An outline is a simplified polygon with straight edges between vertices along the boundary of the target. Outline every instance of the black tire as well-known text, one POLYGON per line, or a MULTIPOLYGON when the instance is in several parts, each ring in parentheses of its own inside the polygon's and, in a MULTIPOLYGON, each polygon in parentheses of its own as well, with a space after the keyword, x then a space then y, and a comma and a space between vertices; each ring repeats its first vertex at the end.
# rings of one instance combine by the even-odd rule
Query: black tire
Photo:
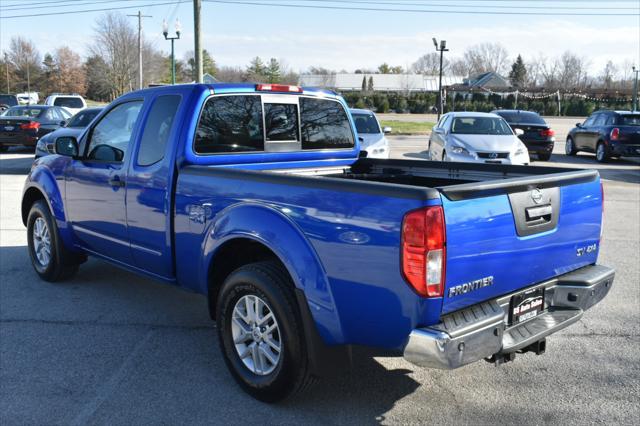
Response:
POLYGON ((309 362, 301 316, 293 291, 293 284, 287 272, 277 261, 266 261, 242 266, 230 274, 223 284, 217 301, 216 318, 219 341, 225 362, 235 380, 248 394, 263 402, 274 403, 305 389, 316 380, 310 373, 309 362), (256 296, 264 301, 275 317, 278 326, 277 330, 282 349, 274 371, 265 375, 260 375, 252 371, 245 365, 236 349, 231 328, 233 312, 236 305, 244 296, 256 296))
POLYGON ((606 146, 603 142, 598 142, 598 143, 596 147, 596 158, 597 162, 601 163, 605 163, 608 162, 611 157, 606 146))
POLYGON ((540 161, 549 161, 551 157, 551 152, 547 152, 549 153, 538 153, 537 156, 540 161))
POLYGON ((568 137, 566 141, 565 150, 565 154, 570 156, 574 156, 576 155, 578 151, 576 150, 575 145, 572 138, 568 137))
POLYGON ((48 207, 44 200, 38 200, 32 205, 27 222, 27 227, 28 247, 32 265, 37 273, 43 280, 51 282, 61 281, 70 278, 77 272, 81 258, 77 255, 68 251, 64 246, 60 238, 57 226, 51 215, 48 207), (49 261, 45 264, 41 263, 36 254, 34 235, 34 224, 38 218, 43 219, 48 229, 50 253, 49 261))

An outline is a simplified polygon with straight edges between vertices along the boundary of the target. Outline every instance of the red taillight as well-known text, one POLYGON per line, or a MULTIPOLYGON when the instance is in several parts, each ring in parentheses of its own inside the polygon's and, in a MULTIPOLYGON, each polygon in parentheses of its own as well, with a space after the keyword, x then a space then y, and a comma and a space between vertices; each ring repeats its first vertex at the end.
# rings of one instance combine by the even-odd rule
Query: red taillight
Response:
POLYGON ((402 268, 404 277, 417 293, 425 297, 440 297, 444 294, 446 250, 445 245, 446 240, 443 208, 439 206, 433 206, 410 212, 404 218, 402 228, 402 268))
POLYGON ((613 128, 611 131, 610 136, 610 140, 618 140, 619 138, 620 133, 619 128, 613 128))
POLYGON ((40 123, 35 121, 32 121, 28 123, 21 124, 20 127, 23 130, 35 130, 39 129, 40 125, 40 123))
POLYGON ((302 93, 303 91, 301 87, 297 86, 290 85, 274 84, 256 84, 256 91, 281 92, 287 92, 302 93))
POLYGON ((540 131, 540 135, 543 137, 551 137, 555 135, 555 134, 554 130, 550 129, 544 129, 540 131))

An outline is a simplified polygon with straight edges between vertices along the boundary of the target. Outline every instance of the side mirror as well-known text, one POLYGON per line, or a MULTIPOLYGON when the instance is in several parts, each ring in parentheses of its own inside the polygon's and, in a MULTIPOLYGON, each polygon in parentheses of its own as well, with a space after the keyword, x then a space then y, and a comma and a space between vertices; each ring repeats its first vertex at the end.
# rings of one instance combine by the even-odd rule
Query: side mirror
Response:
POLYGON ((444 129, 441 127, 434 127, 433 130, 434 133, 442 134, 444 133, 444 129))
POLYGON ((358 137, 359 142, 362 143, 364 142, 364 138, 362 137, 358 137))
POLYGON ((64 136, 56 139, 55 144, 55 152, 58 154, 71 157, 78 157, 78 144, 77 140, 73 137, 68 136, 64 136))
POLYGON ((62 127, 66 126, 66 122, 67 121, 63 120, 59 123, 61 127, 62 127))
POLYGON ((386 125, 383 129, 383 133, 386 134, 391 133, 392 129, 391 127, 387 126, 386 125))
POLYGON ((576 123, 576 127, 579 128, 583 127, 582 126, 582 123, 576 123))
POLYGON ((514 131, 516 135, 516 136, 520 136, 524 134, 524 131, 522 129, 518 128, 517 127, 514 131))

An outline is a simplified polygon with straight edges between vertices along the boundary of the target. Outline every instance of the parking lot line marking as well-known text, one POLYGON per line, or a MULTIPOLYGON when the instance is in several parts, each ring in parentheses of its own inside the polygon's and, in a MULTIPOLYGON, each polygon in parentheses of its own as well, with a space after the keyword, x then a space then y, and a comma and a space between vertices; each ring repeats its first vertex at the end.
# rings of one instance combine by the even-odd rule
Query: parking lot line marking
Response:
POLYGON ((127 372, 133 365, 134 360, 141 354, 143 347, 151 340, 156 330, 150 329, 143 338, 139 341, 131 352, 116 371, 98 390, 95 397, 84 406, 71 423, 73 425, 83 425, 87 424, 93 415, 108 398, 113 394, 120 383, 126 376, 127 372))

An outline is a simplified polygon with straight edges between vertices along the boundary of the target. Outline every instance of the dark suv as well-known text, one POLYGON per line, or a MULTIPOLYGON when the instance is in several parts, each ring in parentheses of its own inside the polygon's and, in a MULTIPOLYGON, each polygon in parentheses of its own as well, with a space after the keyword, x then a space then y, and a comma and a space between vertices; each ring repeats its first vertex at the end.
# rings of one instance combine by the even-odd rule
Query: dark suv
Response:
POLYGON ((600 110, 594 113, 582 123, 578 123, 568 134, 565 149, 567 155, 575 155, 578 151, 595 152, 597 162, 605 162, 612 157, 631 156, 640 157, 640 112, 600 110))
POLYGON ((495 110, 491 112, 504 118, 525 145, 530 153, 536 154, 538 159, 542 161, 549 161, 555 142, 554 132, 540 115, 535 112, 518 110, 495 110), (522 133, 516 131, 518 128, 522 133))

